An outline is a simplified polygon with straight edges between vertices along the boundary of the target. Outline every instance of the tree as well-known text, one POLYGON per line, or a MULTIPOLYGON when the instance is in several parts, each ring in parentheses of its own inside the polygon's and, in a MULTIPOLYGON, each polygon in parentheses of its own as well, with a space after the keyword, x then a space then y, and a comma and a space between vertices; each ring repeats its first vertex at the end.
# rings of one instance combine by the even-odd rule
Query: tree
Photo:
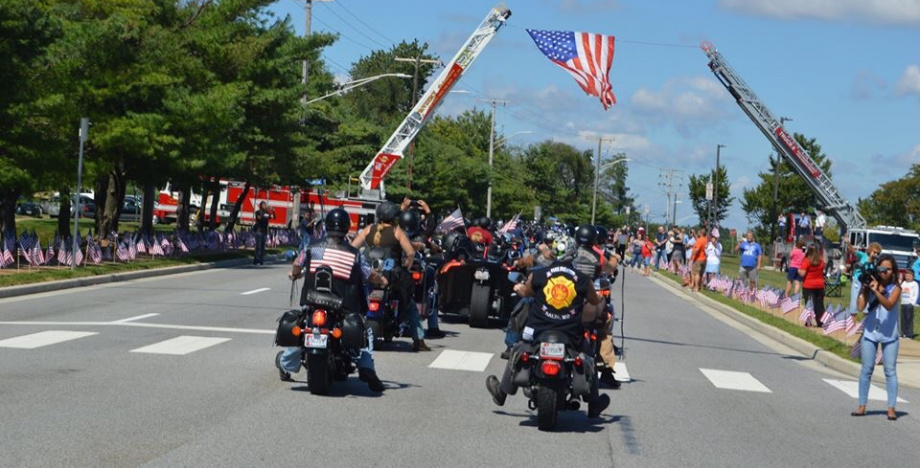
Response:
MULTIPOLYGON (((765 237, 769 235, 779 213, 810 211, 821 206, 816 195, 784 159, 780 160, 776 157, 770 157, 770 170, 758 174, 761 183, 751 189, 744 189, 741 205, 758 236, 765 237), (779 163, 778 198, 774 205, 774 171, 779 163)), ((816 164, 830 177, 831 173, 831 161, 822 153, 821 146, 813 139, 808 139, 804 135, 796 133, 794 137, 816 164)))
POLYGON ((867 198, 859 200, 858 205, 859 212, 865 217, 869 225, 879 225, 900 226, 920 231, 920 163, 911 166, 907 174, 902 178, 884 183, 867 198))
POLYGON ((718 198, 716 206, 716 200, 710 201, 706 199, 706 186, 716 174, 715 169, 708 174, 691 175, 689 181, 689 194, 693 209, 696 212, 701 224, 706 224, 712 215, 714 225, 720 225, 722 220, 726 218, 730 207, 735 199, 730 194, 730 189, 731 185, 728 179, 727 170, 725 166, 719 166, 717 180, 719 185, 714 189, 718 198))
MULTIPOLYGON (((629 195, 630 188, 625 184, 628 176, 628 165, 625 161, 620 163, 610 164, 601 172, 601 178, 599 182, 601 195, 611 206, 612 211, 618 215, 624 215, 628 206, 634 212, 634 206, 635 198, 629 195)), ((614 161, 627 158, 626 153, 621 152, 612 156, 611 160, 614 161)))

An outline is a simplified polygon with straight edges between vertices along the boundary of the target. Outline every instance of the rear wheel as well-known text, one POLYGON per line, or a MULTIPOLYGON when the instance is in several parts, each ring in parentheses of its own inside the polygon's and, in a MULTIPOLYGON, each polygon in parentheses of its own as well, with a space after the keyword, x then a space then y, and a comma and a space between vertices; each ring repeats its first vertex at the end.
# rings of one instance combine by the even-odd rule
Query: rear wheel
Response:
POLYGON ((329 362, 327 356, 322 354, 312 354, 307 356, 307 381, 310 392, 315 395, 324 395, 328 394, 331 386, 331 377, 329 367, 329 362))
POLYGON ((474 283, 472 288, 469 312, 469 326, 477 328, 484 328, 488 327, 488 321, 491 298, 491 288, 487 285, 474 283))
POLYGON ((558 390, 545 386, 539 386, 537 394, 537 417, 539 430, 544 431, 550 431, 554 429, 557 419, 557 402, 559 401, 558 390))

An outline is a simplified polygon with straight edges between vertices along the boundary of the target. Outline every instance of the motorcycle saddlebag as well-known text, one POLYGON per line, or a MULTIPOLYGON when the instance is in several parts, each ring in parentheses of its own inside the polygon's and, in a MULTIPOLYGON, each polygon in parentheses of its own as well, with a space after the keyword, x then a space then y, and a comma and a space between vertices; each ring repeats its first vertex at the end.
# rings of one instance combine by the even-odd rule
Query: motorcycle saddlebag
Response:
POLYGON ((360 349, 366 347, 366 325, 365 318, 355 312, 346 314, 342 323, 342 345, 347 348, 354 349, 360 349))
POLYGON ((275 343, 277 346, 288 347, 302 346, 303 342, 303 337, 302 333, 294 334, 292 330, 296 327, 301 328, 304 326, 304 313, 300 310, 295 309, 284 312, 278 321, 279 323, 275 338, 275 343))
POLYGON ((592 380, 596 378, 595 360, 584 353, 577 353, 582 359, 583 365, 581 370, 575 369, 572 375, 572 385, 573 395, 580 397, 586 402, 590 398, 591 392, 592 380))

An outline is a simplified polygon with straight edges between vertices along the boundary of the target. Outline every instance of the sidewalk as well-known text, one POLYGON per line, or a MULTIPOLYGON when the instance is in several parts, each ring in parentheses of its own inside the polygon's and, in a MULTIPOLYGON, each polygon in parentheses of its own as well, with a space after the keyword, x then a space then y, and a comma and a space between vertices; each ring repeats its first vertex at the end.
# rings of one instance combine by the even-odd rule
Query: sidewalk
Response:
MULTIPOLYGON (((690 293, 688 289, 682 287, 669 278, 654 272, 648 278, 672 291, 737 321, 756 331, 789 347, 806 356, 812 356, 814 360, 832 369, 858 379, 861 365, 857 362, 848 360, 806 341, 767 324, 736 309, 714 300, 704 294, 690 293)), ((920 341, 901 338, 897 366, 898 381, 900 386, 916 389, 920 389, 920 341)), ((761 307, 757 304, 744 304, 791 322, 796 322, 798 313, 794 312, 784 316, 780 311, 761 307)), ((844 333, 839 332, 827 336, 851 346, 857 337, 850 337, 848 342, 844 333)), ((885 379, 880 363, 873 374, 873 382, 884 385, 885 379)), ((823 336, 823 331, 819 328, 802 328, 823 336)))

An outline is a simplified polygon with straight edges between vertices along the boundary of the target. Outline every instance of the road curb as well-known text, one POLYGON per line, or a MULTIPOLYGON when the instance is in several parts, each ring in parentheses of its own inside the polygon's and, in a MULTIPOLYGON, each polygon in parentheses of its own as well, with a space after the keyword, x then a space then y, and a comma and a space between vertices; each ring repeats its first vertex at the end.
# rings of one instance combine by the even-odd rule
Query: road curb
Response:
MULTIPOLYGON (((5 287, 0 288, 0 299, 82 287, 170 275, 220 268, 235 267, 253 263, 251 258, 242 258, 220 261, 134 271, 104 275, 93 276, 5 287)), ((283 254, 279 255, 266 256, 266 260, 273 264, 283 259, 283 254)))
MULTIPOLYGON (((772 326, 701 294, 695 295, 683 294, 691 299, 716 311, 744 325, 750 329, 784 345, 806 356, 810 356, 814 361, 834 370, 858 379, 861 367, 860 365, 842 358, 811 343, 772 326)), ((650 279, 674 292, 686 292, 670 280, 655 273, 650 279)), ((920 389, 920 383, 915 382, 911 379, 905 380, 899 372, 899 385, 905 387, 913 389, 920 389)), ((874 371, 872 381, 885 385, 885 379, 883 373, 874 371)))

